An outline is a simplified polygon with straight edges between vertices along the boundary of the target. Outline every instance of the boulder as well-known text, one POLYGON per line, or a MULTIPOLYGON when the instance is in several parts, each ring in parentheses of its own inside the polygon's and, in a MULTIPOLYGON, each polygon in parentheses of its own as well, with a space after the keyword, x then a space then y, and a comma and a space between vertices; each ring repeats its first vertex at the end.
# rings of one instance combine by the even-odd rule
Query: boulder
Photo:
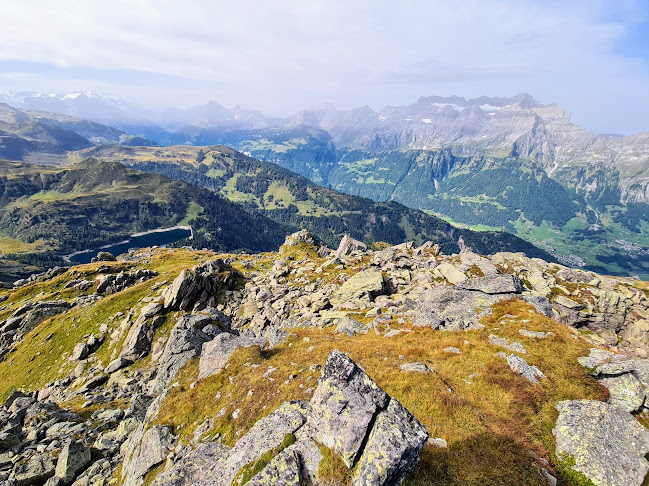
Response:
POLYGON ((150 302, 143 307, 140 312, 140 315, 146 318, 152 317, 162 310, 163 306, 160 302, 150 302))
POLYGON ((335 329, 337 333, 342 333, 346 334, 351 337, 359 333, 366 334, 372 326, 370 325, 368 326, 357 320, 347 316, 339 318, 335 329))
POLYGON ((60 479, 63 484, 70 484, 78 474, 84 470, 91 463, 91 451, 81 443, 75 440, 71 440, 65 444, 59 456, 56 467, 55 476, 60 479))
POLYGON ((197 303, 206 303, 211 299, 222 285, 226 287, 234 281, 230 277, 233 273, 222 281, 219 280, 219 274, 230 268, 221 259, 217 259, 190 269, 184 269, 174 280, 171 285, 165 288, 162 294, 165 309, 172 310, 188 310, 197 303))
POLYGON ((527 351, 523 345, 518 341, 512 341, 510 342, 505 338, 492 334, 490 334, 488 338, 489 343, 492 345, 505 348, 506 349, 513 352, 517 352, 523 354, 527 354, 527 351))
POLYGON ((553 433, 556 440, 556 451, 559 458, 572 458, 574 462, 573 469, 581 473, 597 485, 640 486, 649 470, 649 462, 644 457, 649 451, 649 431, 644 427, 629 413, 617 407, 603 402, 588 400, 561 401, 556 407, 559 414, 553 433))
POLYGON ((554 333, 550 332, 546 332, 534 331, 523 329, 519 329, 519 334, 525 337, 533 339, 545 339, 554 334, 554 333))
POLYGON ((583 310, 584 306, 582 304, 578 303, 571 299, 562 295, 559 295, 554 298, 554 303, 558 304, 570 310, 575 311, 583 310))
POLYGON ((592 273, 576 269, 570 268, 563 268, 557 272, 557 277, 558 277, 568 282, 575 283, 588 283, 592 281, 593 277, 592 273))
POLYGON ((122 357, 118 357, 118 358, 110 362, 106 368, 104 373, 110 374, 115 372, 133 363, 129 360, 122 357))
POLYGON ((632 373, 627 373, 615 376, 605 376, 598 379, 609 391, 608 403, 618 407, 628 412, 634 412, 639 410, 643 405, 645 401, 646 395, 645 391, 640 382, 632 373))
POLYGON ((456 285, 467 280, 468 277, 456 267, 452 264, 448 262, 444 262, 436 267, 435 271, 442 275, 449 283, 456 285))
POLYGON ((392 398, 389 403, 387 409, 379 413, 373 426, 362 454, 358 461, 352 483, 355 486, 373 485, 380 486, 396 485, 400 483, 411 469, 417 464, 419 452, 428 439, 428 433, 424 426, 411 415, 396 399, 392 398))
POLYGON ((245 465, 257 460, 266 452, 280 446, 284 440, 287 434, 293 434, 304 425, 306 419, 307 403, 296 401, 292 402, 286 402, 265 417, 260 420, 237 442, 223 461, 211 466, 211 477, 217 479, 216 484, 229 486, 239 470, 245 465))
POLYGON ((503 297, 486 294, 481 292, 465 290, 447 286, 435 288, 422 294, 416 309, 416 313, 413 322, 414 326, 428 326, 434 329, 443 329, 452 331, 478 329, 484 326, 479 322, 482 316, 490 314, 492 305, 503 297))
POLYGON ((96 292, 110 295, 121 291, 139 282, 145 281, 153 277, 158 275, 157 272, 146 269, 141 269, 131 272, 121 272, 116 275, 112 274, 102 275, 96 278, 97 284, 96 292))
POLYGON ((546 378, 544 374, 535 366, 531 366, 522 358, 514 353, 508 356, 503 353, 502 354, 506 360, 512 371, 521 375, 529 381, 534 384, 538 383, 540 379, 546 378))
POLYGON ((217 373, 223 369, 232 353, 237 349, 243 347, 260 346, 264 346, 266 340, 263 338, 256 338, 245 336, 238 336, 227 333, 222 333, 212 340, 204 344, 202 348, 202 352, 199 364, 199 379, 203 379, 217 373))
POLYGON ((100 262, 117 261, 116 257, 111 253, 106 251, 100 251, 96 256, 91 259, 91 262, 100 262))
POLYGON ((611 351, 591 347, 589 357, 580 357, 576 359, 582 366, 592 369, 592 374, 596 376, 601 375, 618 375, 632 372, 636 367, 636 361, 624 355, 617 354, 611 351))
POLYGON ((126 453, 122 469, 122 477, 124 486, 136 486, 142 483, 142 479, 149 470, 164 461, 169 453, 173 448, 174 438, 170 426, 154 425, 144 432, 139 441, 125 442, 126 450, 122 451, 126 453))
POLYGON ((0 433, 0 452, 4 452, 14 446, 18 445, 21 441, 19 436, 14 433, 5 431, 0 433))
POLYGON ((344 235, 335 253, 335 257, 340 259, 347 255, 352 253, 356 251, 360 251, 365 252, 367 249, 367 245, 360 241, 356 240, 352 238, 348 235, 344 235))
POLYGON ((302 230, 286 236, 283 247, 288 247, 295 246, 299 244, 304 243, 314 246, 321 246, 321 244, 317 237, 315 236, 306 229, 302 229, 302 230))
POLYGON ((159 317, 152 320, 147 319, 145 316, 141 315, 137 319, 129 331, 125 340, 119 357, 132 362, 146 355, 150 351, 151 345, 155 331, 161 321, 159 317))
POLYGON ((432 371, 425 363, 417 362, 411 363, 404 363, 400 365, 400 371, 405 372, 419 372, 423 373, 432 372, 432 371))
POLYGON ((70 357, 70 360, 83 360, 89 355, 90 351, 89 346, 85 343, 78 343, 74 348, 70 357))
POLYGON ((213 477, 214 473, 211 469, 215 464, 222 464, 229 452, 228 448, 219 442, 216 441, 200 444, 180 460, 175 462, 173 467, 160 473, 152 483, 152 486, 168 486, 201 485, 209 484, 211 479, 212 484, 221 484, 213 477))
POLYGON ((459 282, 457 286, 462 289, 478 291, 489 294, 520 294, 524 290, 520 279, 516 276, 509 274, 507 274, 477 278, 473 278, 459 282))
POLYGON ((360 301, 364 304, 368 304, 373 301, 379 295, 383 295, 386 291, 386 284, 380 268, 370 268, 358 272, 342 284, 338 290, 331 296, 330 301, 334 304, 339 304, 349 302, 360 301))
POLYGON ((43 484, 49 478, 54 477, 55 469, 54 462, 48 453, 32 455, 27 461, 17 463, 13 470, 12 478, 17 486, 27 486, 43 484))
POLYGON ((314 439, 339 454, 348 467, 352 467, 368 432, 368 428, 373 418, 378 411, 386 408, 390 397, 377 385, 349 358, 335 349, 329 356, 319 379, 317 388, 310 402, 311 408, 308 420, 309 427, 314 431, 314 439))

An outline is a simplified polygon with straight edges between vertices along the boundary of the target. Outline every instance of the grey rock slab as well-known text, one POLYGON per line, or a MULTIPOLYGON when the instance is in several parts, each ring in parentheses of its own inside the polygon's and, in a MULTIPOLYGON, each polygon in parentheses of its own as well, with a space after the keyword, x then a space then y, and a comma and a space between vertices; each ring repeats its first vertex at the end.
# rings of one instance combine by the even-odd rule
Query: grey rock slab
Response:
POLYGON ((593 369, 593 375, 618 375, 632 372, 636 367, 636 360, 623 355, 618 354, 611 351, 595 348, 591 348, 590 353, 588 357, 580 357, 576 359, 582 366, 593 369))
POLYGON ((306 427, 304 427, 295 432, 297 440, 294 444, 285 450, 291 450, 297 452, 300 459, 300 464, 302 471, 302 475, 303 479, 306 484, 318 484, 319 467, 323 457, 321 449, 316 442, 311 439, 305 431, 306 427))
POLYGON ((49 454, 45 453, 43 454, 37 454, 31 457, 27 461, 17 463, 13 470, 12 477, 15 481, 17 486, 28 486, 42 484, 49 478, 53 476, 55 472, 55 466, 53 461, 49 454))
POLYGON ((605 376, 598 379, 609 391, 609 395, 608 402, 613 405, 618 407, 628 412, 634 412, 640 409, 643 405, 645 401, 646 395, 645 391, 640 381, 631 373, 621 374, 623 375, 611 376, 605 376))
POLYGON ((361 271, 355 274, 341 285, 339 289, 330 297, 331 304, 361 300, 367 303, 372 302, 376 296, 384 294, 386 289, 386 285, 381 270, 377 268, 370 268, 361 271))
POLYGON ((527 350, 525 348, 520 342, 516 341, 509 341, 505 338, 497 336, 498 335, 491 334, 488 338, 489 343, 492 345, 502 347, 510 351, 519 353, 523 354, 527 354, 527 350))
POLYGON ((289 246, 287 247, 295 246, 301 243, 305 243, 317 247, 321 246, 321 244, 317 237, 307 230, 303 228, 302 230, 286 236, 284 244, 281 246, 289 246))
POLYGON ((149 320, 143 316, 139 316, 131 327, 123 344, 122 350, 119 357, 127 360, 134 361, 146 355, 150 350, 152 341, 155 331, 154 321, 149 320))
POLYGON ((204 344, 213 338, 204 333, 201 329, 211 323, 212 319, 208 316, 196 315, 183 315, 174 326, 170 334, 163 352, 159 360, 157 371, 156 381, 153 391, 159 391, 173 382, 176 375, 183 366, 192 359, 200 355, 204 344))
POLYGON ((335 349, 329 356, 324 367, 315 392, 310 402, 310 409, 308 424, 313 433, 314 439, 339 454, 348 467, 352 466, 367 434, 369 425, 377 412, 387 406, 389 397, 368 375, 349 358, 339 351, 335 349))
POLYGON ((108 363, 110 364, 105 368, 105 373, 111 374, 123 368, 132 364, 132 361, 122 357, 120 357, 108 363))
POLYGON ((339 319, 335 329, 337 333, 342 333, 346 334, 351 337, 358 333, 365 334, 371 329, 371 325, 368 326, 357 320, 347 316, 344 316, 339 319))
POLYGON ((78 343, 74 348, 71 355, 70 360, 83 360, 89 355, 90 351, 89 346, 85 343, 78 343))
POLYGON ((122 470, 122 477, 125 486, 136 486, 141 484, 141 480, 144 476, 151 468, 164 461, 169 453, 173 449, 174 437, 169 426, 154 425, 144 432, 139 441, 127 442, 124 445, 128 444, 122 470))
POLYGON ((571 299, 562 295, 559 295, 554 298, 554 302, 558 304, 571 310, 579 311, 585 307, 582 304, 578 303, 571 299))
POLYGON ((569 282, 574 283, 588 283, 592 281, 593 277, 592 273, 576 269, 570 268, 564 268, 557 272, 557 277, 569 282))
POLYGON ((238 336, 227 333, 222 333, 203 345, 201 357, 199 363, 199 379, 203 379, 217 373, 225 367, 229 358, 235 350, 242 347, 261 346, 265 344, 266 340, 262 338, 253 338, 245 336, 238 336))
POLYGON ((210 442, 198 445, 194 450, 190 452, 180 460, 176 461, 171 468, 160 473, 152 483, 152 486, 174 486, 220 484, 218 478, 218 470, 216 479, 211 480, 212 476, 215 472, 211 468, 216 464, 220 464, 226 459, 230 449, 219 442, 210 442))
POLYGON ((504 295, 491 295, 476 291, 465 290, 450 286, 445 286, 426 291, 422 295, 417 305, 413 322, 414 326, 427 326, 432 328, 453 331, 478 329, 484 327, 480 322, 481 317, 490 314, 493 304, 508 296, 504 295))
POLYGON ((163 309, 163 305, 158 302, 152 302, 145 305, 141 310, 140 315, 146 318, 152 317, 163 309))
POLYGON ((529 381, 534 384, 538 383, 540 379, 546 378, 542 371, 535 366, 531 366, 522 358, 514 353, 505 357, 511 370, 521 375, 529 381))
POLYGON ((448 262, 443 262, 435 268, 435 271, 439 272, 446 280, 452 284, 456 285, 467 280, 468 277, 455 266, 448 262))
POLYGON ((294 433, 303 426, 306 420, 307 404, 303 402, 286 402, 265 417, 259 420, 234 446, 224 460, 213 465, 208 472, 208 476, 212 478, 212 482, 207 484, 230 485, 236 474, 244 465, 257 460, 266 452, 279 446, 287 434, 294 433))
POLYGON ((164 289, 162 295, 165 309, 178 310, 188 310, 197 302, 207 299, 215 293, 218 285, 216 279, 219 273, 227 269, 227 265, 220 259, 216 259, 191 269, 184 269, 174 280, 169 286, 164 289))
POLYGON ((462 352, 461 350, 457 348, 452 346, 449 346, 445 348, 442 350, 446 353, 451 354, 462 354, 462 352))
POLYGON ((559 457, 571 455, 575 462, 572 468, 583 474, 597 485, 640 486, 649 470, 649 462, 644 457, 649 451, 649 432, 632 415, 617 407, 603 402, 588 400, 561 401, 556 408, 560 412, 553 432, 557 445, 556 450, 559 457))
POLYGON ((78 441, 72 440, 65 444, 58 458, 55 472, 55 476, 61 479, 62 484, 70 484, 78 474, 90 464, 91 460, 91 450, 78 441))
POLYGON ((458 287, 465 289, 478 291, 489 294, 520 294, 524 290, 520 279, 516 276, 509 274, 499 275, 468 279, 457 284, 458 287))
POLYGON ((534 331, 523 329, 519 329, 519 334, 525 337, 531 338, 534 339, 545 339, 552 335, 554 335, 554 333, 550 332, 546 332, 534 331))
POLYGON ((419 372, 423 373, 432 372, 432 370, 425 363, 417 362, 413 362, 411 363, 404 363, 400 365, 400 370, 404 372, 419 372))
POLYGON ((0 432, 0 452, 4 452, 14 446, 20 444, 21 441, 19 436, 13 433, 9 432, 0 432))
POLYGON ((383 486, 399 484, 417 463, 419 459, 418 453, 428 439, 429 435, 425 427, 406 410, 396 399, 392 398, 389 403, 387 409, 379 413, 373 426, 365 447, 356 467, 352 484, 356 486, 369 485, 383 486))
POLYGON ((284 450, 272 459, 264 469, 253 477, 247 484, 250 486, 298 486, 302 484, 301 475, 300 458, 296 452, 292 450, 284 450))

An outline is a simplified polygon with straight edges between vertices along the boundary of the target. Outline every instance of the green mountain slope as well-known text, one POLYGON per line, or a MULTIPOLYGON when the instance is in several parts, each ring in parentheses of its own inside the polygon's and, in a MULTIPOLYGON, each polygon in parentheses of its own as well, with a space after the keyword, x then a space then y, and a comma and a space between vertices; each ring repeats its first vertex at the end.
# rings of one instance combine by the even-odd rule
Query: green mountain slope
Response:
POLYGON ((223 250, 247 249, 253 251, 275 250, 283 241, 285 235, 293 229, 272 221, 256 212, 247 210, 211 192, 156 174, 146 174, 128 169, 121 164, 88 159, 65 169, 35 166, 4 161, 0 163, 0 249, 4 258, 49 267, 59 255, 123 240, 133 233, 190 222, 202 247, 223 250))
MULTIPOLYGON (((161 144, 225 144, 261 160, 274 162, 315 182, 346 193, 383 201, 393 200, 473 228, 503 228, 545 248, 564 263, 611 274, 649 276, 649 132, 627 136, 599 135, 582 129, 570 121, 570 114, 556 105, 546 105, 523 93, 511 98, 422 97, 412 105, 387 107, 377 112, 368 107, 340 111, 329 105, 309 108, 284 119, 256 119, 243 124, 240 114, 220 109, 220 119, 196 115, 195 124, 171 133, 149 133, 161 144)), ((134 133, 149 134, 132 126, 134 133)))
POLYGON ((531 256, 552 259, 547 253, 510 234, 490 231, 480 232, 457 228, 433 216, 406 207, 393 201, 377 203, 369 199, 350 196, 316 185, 304 178, 270 163, 258 161, 225 147, 189 147, 176 146, 163 148, 131 147, 99 147, 70 155, 70 162, 88 156, 120 162, 143 171, 161 173, 169 177, 207 188, 247 207, 260 210, 269 218, 282 223, 310 229, 329 245, 335 247, 345 233, 364 241, 380 241, 395 244, 408 240, 420 243, 429 239, 438 243, 445 252, 459 252, 458 242, 461 238, 468 247, 485 254, 503 250, 522 251, 531 256))

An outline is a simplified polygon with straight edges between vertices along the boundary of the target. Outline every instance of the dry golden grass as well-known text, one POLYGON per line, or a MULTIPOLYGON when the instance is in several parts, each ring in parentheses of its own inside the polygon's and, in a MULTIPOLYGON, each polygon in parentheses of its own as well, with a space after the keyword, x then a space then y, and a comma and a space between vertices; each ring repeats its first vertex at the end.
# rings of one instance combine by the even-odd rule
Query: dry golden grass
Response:
POLYGON ((230 446, 258 420, 289 399, 310 399, 307 389, 316 387, 320 371, 310 371, 313 364, 323 365, 332 349, 338 349, 348 354, 387 392, 401 401, 427 428, 432 437, 443 437, 450 446, 442 450, 427 444, 423 449, 420 464, 407 480, 407 484, 483 484, 546 484, 535 465, 531 452, 552 461, 553 439, 551 433, 557 414, 554 408, 560 400, 581 398, 604 399, 607 392, 577 363, 576 358, 588 354, 589 345, 567 328, 536 313, 531 306, 519 300, 498 303, 484 330, 453 333, 417 328, 391 338, 384 338, 371 331, 368 335, 351 338, 335 334, 330 330, 297 330, 287 343, 271 351, 262 352, 257 348, 239 349, 232 356, 225 371, 196 383, 199 362, 193 361, 183 370, 179 386, 172 391, 163 405, 158 422, 172 424, 186 441, 195 428, 207 418, 215 419, 214 433, 219 432, 230 446), (527 362, 539 367, 549 377, 536 386, 511 371, 504 360, 493 355, 500 350, 488 343, 488 335, 493 332, 522 342, 528 349, 527 362), (402 373, 399 365, 408 361, 428 362, 436 372, 428 374, 402 373), (518 329, 523 328, 537 331, 553 331, 555 335, 545 340, 532 340, 518 335, 518 329), (452 345, 464 351, 459 355, 446 354, 442 349, 452 345), (271 366, 277 369, 270 374, 274 382, 263 376, 271 366), (240 409, 239 419, 232 419, 234 409, 240 409))

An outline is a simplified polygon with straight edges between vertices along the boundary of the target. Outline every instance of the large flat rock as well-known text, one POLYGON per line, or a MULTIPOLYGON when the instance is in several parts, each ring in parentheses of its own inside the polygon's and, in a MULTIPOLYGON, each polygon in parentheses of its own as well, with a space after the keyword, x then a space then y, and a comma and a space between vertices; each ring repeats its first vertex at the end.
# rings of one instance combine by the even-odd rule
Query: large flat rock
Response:
POLYGON ((308 424, 316 440, 340 455, 342 459, 348 467, 353 466, 371 422, 377 412, 386 408, 390 397, 361 369, 349 358, 335 349, 328 358, 319 381, 318 386, 310 402, 311 408, 308 420, 308 424))
POLYGON ((553 433, 556 439, 558 457, 571 455, 575 463, 573 469, 580 472, 597 485, 618 486, 640 486, 649 470, 649 462, 644 457, 649 451, 649 432, 629 413, 615 406, 602 402, 590 400, 561 401, 557 406, 559 414, 553 433))

